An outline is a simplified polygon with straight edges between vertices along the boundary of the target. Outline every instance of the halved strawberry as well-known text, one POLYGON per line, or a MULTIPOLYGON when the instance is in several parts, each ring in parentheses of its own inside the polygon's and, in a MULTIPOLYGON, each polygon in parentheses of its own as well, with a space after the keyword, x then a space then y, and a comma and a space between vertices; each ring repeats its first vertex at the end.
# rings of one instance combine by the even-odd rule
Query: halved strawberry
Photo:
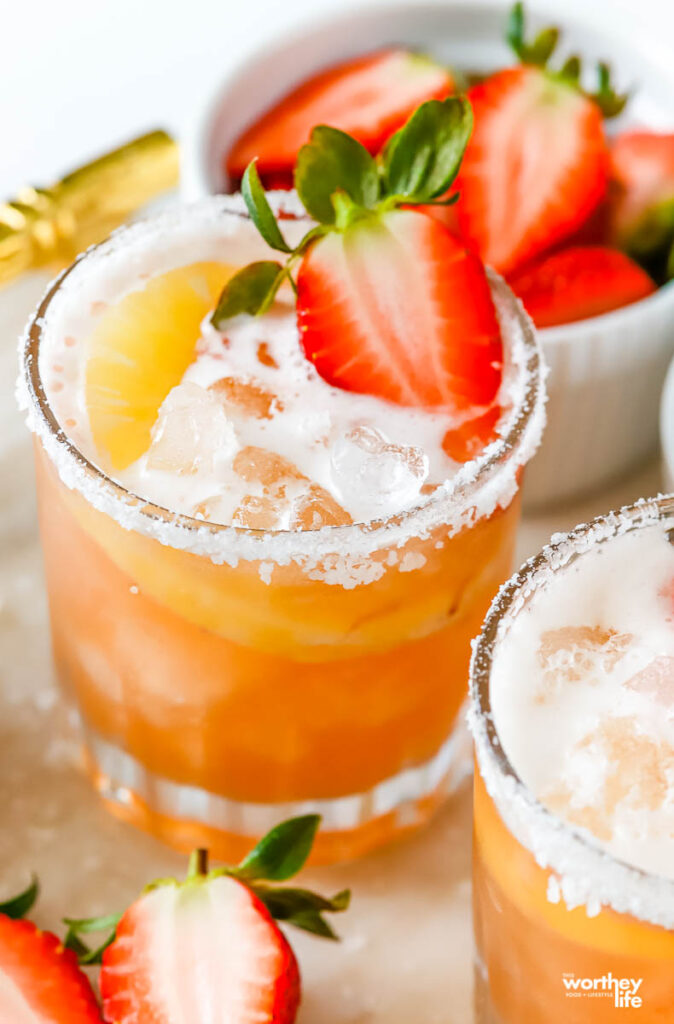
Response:
POLYGON ((508 274, 569 237, 585 224, 606 193, 608 177, 608 151, 602 119, 621 112, 628 97, 613 92, 608 65, 598 64, 598 92, 588 95, 580 86, 581 64, 578 57, 569 57, 558 71, 547 66, 556 46, 559 34, 556 28, 543 29, 532 42, 525 41, 523 4, 515 3, 508 22, 507 40, 522 64, 495 73, 469 89, 468 97, 473 107, 475 127, 456 183, 461 195, 457 211, 461 234, 477 250, 488 265, 508 274))
POLYGON ((363 217, 342 232, 329 234, 314 244, 303 258, 298 275, 297 316, 303 350, 323 378, 339 388, 376 395, 399 404, 462 410, 491 403, 501 380, 502 342, 484 266, 442 224, 422 213, 404 209, 363 217))
POLYGON ((177 1020, 198 1024, 217 1021, 226 1024, 293 1024, 300 999, 299 967, 288 942, 273 918, 326 938, 337 938, 323 914, 347 909, 350 895, 346 890, 329 899, 305 889, 269 884, 290 879, 306 862, 321 819, 316 815, 306 815, 284 822, 270 831, 239 864, 208 871, 207 850, 194 850, 185 882, 165 878, 151 884, 124 914, 89 920, 67 919, 66 943, 87 963, 102 962, 100 984, 105 1020, 111 1024, 175 1024, 177 1020), (82 937, 113 927, 112 932, 96 950, 89 949, 82 937))
POLYGON ((311 130, 315 125, 326 124, 343 130, 357 139, 372 153, 376 153, 393 133, 403 124, 421 102, 433 98, 444 98, 454 90, 454 83, 450 72, 427 57, 401 48, 392 48, 358 58, 317 74, 285 96, 243 133, 233 146, 224 163, 231 189, 238 187, 247 165, 255 158, 262 182, 268 188, 292 188, 293 171, 299 148, 308 141, 311 130))
MULTIPOLYGON (((611 147, 611 232, 614 243, 624 248, 635 257, 649 262, 662 256, 666 259, 674 242, 674 133, 659 133, 644 131, 630 131, 617 136, 611 147)), ((669 272, 674 273, 674 265, 669 272)))
POLYGON ((509 278, 509 284, 521 300, 537 327, 544 327, 576 321, 599 315, 640 300, 655 291, 655 284, 645 271, 626 255, 618 250, 600 246, 569 247, 552 254, 509 278))
POLYGON ((52 933, 40 930, 30 921, 13 919, 3 914, 0 917, 0 1021, 4 1024, 101 1024, 102 1018, 89 981, 79 968, 75 953, 65 948, 59 939, 52 933))
POLYGON ((177 1020, 200 1022, 218 1019, 231 1024, 293 1024, 299 1001, 299 970, 292 950, 262 902, 240 880, 222 875, 212 878, 195 879, 182 885, 161 886, 140 897, 121 918, 114 941, 104 952, 100 980, 105 1019, 116 1024, 172 1024, 177 1020))
POLYGON ((475 126, 456 184, 461 194, 457 210, 461 235, 476 248, 486 263, 507 274, 579 229, 606 193, 608 157, 601 112, 595 102, 581 94, 573 84, 554 79, 538 67, 525 66, 505 69, 470 90, 468 96, 473 107, 475 126))

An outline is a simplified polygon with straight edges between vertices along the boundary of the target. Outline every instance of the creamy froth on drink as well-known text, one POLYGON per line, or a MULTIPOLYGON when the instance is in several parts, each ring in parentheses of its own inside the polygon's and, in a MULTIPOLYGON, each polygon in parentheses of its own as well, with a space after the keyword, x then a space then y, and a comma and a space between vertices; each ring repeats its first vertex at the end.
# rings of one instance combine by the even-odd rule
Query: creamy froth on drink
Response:
POLYGON ((508 625, 508 631, 496 648, 492 672, 491 695, 494 718, 505 753, 522 779, 544 805, 568 823, 590 832, 614 857, 657 874, 674 878, 672 843, 674 839, 674 547, 664 526, 657 524, 595 545, 556 573, 530 597, 527 604, 508 625))
MULTIPOLYGON (((197 325, 198 340, 182 374, 160 404, 147 438, 147 447, 135 458, 111 448, 87 368, 110 334, 142 329, 138 312, 143 304, 150 315, 177 287, 203 289, 207 273, 172 267, 161 252, 143 251, 141 245, 135 260, 125 253, 123 266, 110 257, 85 284, 86 296, 76 317, 66 315, 51 333, 40 359, 49 397, 62 426, 87 456, 131 491, 166 508, 212 522, 262 529, 307 529, 381 519, 420 505, 460 467, 442 447, 445 434, 474 415, 476 410, 437 410, 398 405, 376 396, 335 388, 322 379, 300 349, 292 290, 286 286, 270 311, 260 318, 240 314, 219 331, 210 323, 213 299, 206 303, 207 313, 197 325), (155 288, 154 305, 147 295, 148 284, 155 288), (162 295, 162 277, 166 280, 166 295, 162 295)), ((267 251, 249 221, 232 213, 229 223, 230 245, 217 255, 233 267, 267 251)), ((513 377, 506 371, 498 398, 504 423, 512 407, 513 377)), ((204 263, 204 251, 211 252, 202 242, 200 252, 195 245, 193 267, 218 266, 204 263)), ((108 367, 101 392, 109 406, 108 367)), ((112 355, 113 370, 125 359, 117 350, 112 355)), ((291 222, 286 231, 290 238, 297 227, 291 222)), ((189 258, 187 245, 179 256, 189 258)))

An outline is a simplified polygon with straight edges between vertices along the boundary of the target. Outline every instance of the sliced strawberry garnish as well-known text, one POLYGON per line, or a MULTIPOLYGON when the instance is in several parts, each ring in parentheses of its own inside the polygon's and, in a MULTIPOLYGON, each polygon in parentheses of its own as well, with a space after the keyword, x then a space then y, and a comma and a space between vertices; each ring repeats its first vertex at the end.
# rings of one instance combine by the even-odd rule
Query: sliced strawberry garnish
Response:
MULTIPOLYGON (((632 131, 618 136, 611 145, 611 230, 613 241, 638 258, 649 261, 661 255, 668 256, 674 242, 674 134, 632 131)), ((674 261, 669 273, 674 273, 674 261)))
POLYGON ((0 1020, 5 1024, 99 1024, 102 1020, 94 994, 87 978, 79 968, 75 953, 64 948, 57 936, 39 929, 30 921, 12 919, 0 914, 0 1020))
POLYGON ((211 321, 220 330, 233 315, 264 313, 280 287, 297 268, 297 317, 302 349, 319 374, 333 386, 381 398, 402 405, 441 409, 463 424, 455 437, 448 435, 447 448, 462 462, 490 440, 496 419, 492 408, 502 377, 502 338, 484 265, 438 218, 438 212, 450 217, 456 196, 447 193, 457 173, 473 125, 472 112, 465 98, 425 101, 390 139, 377 161, 358 140, 331 126, 317 126, 299 153, 294 175, 298 194, 307 212, 317 222, 293 250, 289 247, 267 201, 254 162, 246 169, 241 187, 251 217, 269 246, 285 255, 285 263, 268 260, 249 265, 228 281, 211 321))
POLYGON ((475 247, 487 264, 507 274, 573 233, 588 219, 604 195, 607 187, 608 154, 600 109, 594 101, 580 93, 574 85, 552 77, 539 67, 527 66, 505 69, 468 91, 473 108, 475 124, 456 183, 460 193, 457 213, 462 236, 475 247))
POLYGON ((435 406, 456 410, 490 404, 500 384, 502 353, 501 337, 486 275, 480 260, 437 221, 419 212, 400 210, 360 219, 344 232, 330 234, 313 245, 303 259, 298 276, 297 316, 303 350, 323 378, 337 387, 378 396, 402 405, 435 406))
POLYGON ((507 41, 523 65, 499 71, 474 85, 468 92, 476 124, 456 183, 462 195, 457 210, 461 232, 488 264, 508 274, 576 233, 589 219, 607 191, 608 152, 602 118, 614 116, 623 109, 628 96, 615 94, 608 65, 598 64, 598 92, 588 93, 581 88, 581 59, 571 56, 557 70, 548 67, 560 34, 556 28, 542 29, 531 42, 526 40, 523 3, 516 2, 508 20, 507 41))
POLYGON ((646 272, 620 250, 598 246, 564 248, 508 279, 509 283, 539 328, 576 321, 599 315, 640 300, 655 291, 655 284, 646 272))
POLYGON ((120 1024, 172 1024, 177 1020, 198 1022, 216 1019, 235 1024, 293 1024, 299 1001, 299 972, 292 950, 261 901, 242 882, 230 877, 222 876, 182 886, 162 886, 142 896, 123 916, 117 928, 116 939, 104 953, 100 984, 106 1020, 120 1024))
POLYGON ((300 148, 309 140, 311 129, 319 123, 342 129, 357 139, 372 153, 376 153, 394 131, 399 129, 419 104, 428 99, 447 97, 455 87, 450 72, 425 56, 397 48, 389 49, 338 65, 313 77, 288 94, 270 109, 237 140, 225 161, 230 187, 237 187, 248 164, 255 158, 262 182, 267 187, 292 187, 295 161, 300 148))

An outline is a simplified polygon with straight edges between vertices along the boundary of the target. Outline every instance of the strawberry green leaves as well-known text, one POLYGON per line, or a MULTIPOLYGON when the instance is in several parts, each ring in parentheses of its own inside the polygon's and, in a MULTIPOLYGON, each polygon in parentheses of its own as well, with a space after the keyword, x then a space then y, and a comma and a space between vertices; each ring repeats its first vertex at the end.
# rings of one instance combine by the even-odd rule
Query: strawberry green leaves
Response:
POLYGON ((444 194, 453 182, 458 172, 464 152, 472 131, 472 111, 468 101, 460 97, 452 97, 443 101, 431 100, 419 107, 404 126, 389 141, 384 154, 383 169, 386 191, 389 196, 404 199, 408 203, 426 203, 444 194))
POLYGON ((424 204, 444 194, 456 176, 472 129, 472 115, 468 101, 458 96, 443 100, 430 100, 420 106, 401 129, 391 138, 377 162, 358 141, 336 129, 321 125, 314 129, 309 143, 300 150, 295 171, 296 188, 306 210, 319 223, 345 228, 361 211, 374 210, 383 205, 390 208, 403 202, 407 204, 424 204), (344 195, 350 200, 347 210, 351 216, 340 219, 339 214, 345 208, 339 198, 344 195))
POLYGON ((226 320, 243 313, 254 315, 264 312, 272 303, 281 284, 286 276, 286 270, 280 263, 272 261, 258 261, 246 266, 228 281, 220 297, 211 321, 217 329, 221 329, 226 320))
POLYGON ((287 253, 292 251, 286 242, 267 199, 254 162, 245 169, 241 184, 241 192, 252 220, 263 238, 272 249, 287 253))
POLYGON ((68 927, 63 942, 64 947, 75 952, 81 965, 88 966, 101 963, 104 951, 115 939, 117 926, 121 918, 122 914, 112 914, 97 918, 83 919, 64 918, 63 923, 68 927), (91 949, 83 939, 81 935, 88 935, 103 931, 109 934, 97 945, 91 949))
POLYGON ((297 159, 294 179, 297 192, 307 212, 319 223, 334 224, 336 220, 336 212, 332 197, 337 193, 345 193, 358 208, 374 209, 380 197, 380 180, 376 161, 359 141, 338 129, 323 125, 313 129, 308 143, 300 149, 297 159))
POLYGON ((305 815, 284 822, 269 832, 236 868, 217 869, 214 874, 225 873, 244 881, 263 902, 273 917, 318 936, 334 940, 338 937, 323 915, 327 912, 340 912, 349 908, 350 892, 346 889, 330 899, 302 888, 268 886, 267 881, 284 881, 292 877, 303 867, 310 852, 320 823, 319 815, 305 815))
POLYGON ((357 139, 335 128, 320 124, 312 130, 309 142, 299 150, 294 178, 298 194, 308 214, 317 222, 292 251, 283 235, 262 187, 254 162, 247 167, 242 180, 242 193, 252 220, 262 237, 272 249, 286 254, 286 264, 263 260, 242 269, 226 285, 212 319, 213 326, 222 330, 227 319, 241 314, 258 315, 268 310, 286 278, 294 288, 293 268, 316 240, 331 232, 347 232, 354 222, 367 217, 377 217, 397 207, 433 204, 450 205, 458 196, 445 196, 456 176, 472 129, 472 113, 469 101, 458 96, 443 100, 429 100, 421 105, 375 159, 357 139))
POLYGON ((33 875, 30 883, 27 888, 15 896, 5 901, 0 903, 0 913, 12 919, 17 920, 23 918, 32 908, 39 894, 39 884, 36 876, 33 875))
POLYGON ((610 66, 601 61, 597 66, 598 90, 591 96, 600 108, 605 118, 611 118, 620 114, 628 103, 629 93, 618 94, 615 90, 612 83, 610 66))
POLYGON ((629 94, 620 94, 615 91, 611 81, 610 67, 601 61, 597 66, 598 86, 596 93, 588 92, 581 87, 582 64, 579 57, 575 55, 568 57, 560 69, 556 71, 547 66, 557 46, 560 34, 556 27, 543 28, 530 43, 525 36, 525 15, 523 2, 519 0, 511 8, 506 28, 506 40, 522 64, 534 66, 546 70, 552 77, 562 81, 571 86, 596 103, 605 118, 612 118, 622 112, 629 98, 629 94))
POLYGON ((517 2, 513 6, 509 15, 506 32, 506 40, 522 63, 541 67, 545 67, 556 47, 560 33, 557 28, 551 27, 541 30, 534 39, 532 43, 528 43, 525 38, 525 23, 524 6, 522 2, 517 2))
POLYGON ((250 879, 262 879, 276 881, 284 881, 295 875, 303 866, 311 850, 320 822, 320 815, 306 815, 285 821, 270 831, 245 858, 236 869, 236 875, 243 880, 250 879))
POLYGON ((350 890, 343 890, 330 899, 323 897, 308 890, 297 888, 269 888, 262 886, 254 886, 253 890, 265 905, 274 919, 288 923, 300 929, 331 940, 338 940, 338 936, 323 915, 326 912, 341 912, 348 908, 350 901, 350 890))

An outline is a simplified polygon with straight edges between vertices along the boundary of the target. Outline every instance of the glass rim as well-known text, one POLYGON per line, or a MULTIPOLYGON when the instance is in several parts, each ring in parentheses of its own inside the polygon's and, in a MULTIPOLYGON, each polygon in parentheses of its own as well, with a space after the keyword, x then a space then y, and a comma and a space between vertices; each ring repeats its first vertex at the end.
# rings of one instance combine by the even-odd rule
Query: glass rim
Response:
MULTIPOLYGON (((470 670, 471 728, 474 736, 479 771, 507 827, 540 863, 541 847, 537 842, 527 843, 522 835, 536 836, 536 831, 557 842, 564 838, 575 845, 584 871, 589 871, 588 888, 600 888, 607 868, 616 868, 616 878, 608 880, 657 889, 658 898, 668 902, 664 914, 645 912, 646 919, 674 929, 674 879, 636 866, 615 856, 589 834, 569 823, 546 807, 520 777, 502 746, 491 705, 491 670, 496 653, 507 632, 508 621, 517 616, 528 599, 545 585, 544 573, 561 571, 599 543, 609 543, 613 538, 674 518, 674 493, 638 501, 600 516, 565 533, 556 535, 552 541, 524 563, 501 588, 491 605, 474 646, 470 670), (517 806, 513 815, 508 814, 508 802, 517 806)), ((619 898, 603 900, 621 913, 640 914, 619 898)), ((563 872, 555 852, 543 866, 554 873, 563 872)))
MULTIPOLYGON (((544 420, 536 427, 537 412, 542 418, 545 399, 545 363, 532 322, 503 279, 488 268, 490 287, 497 303, 512 320, 521 338, 524 355, 518 363, 524 382, 513 409, 507 434, 488 446, 487 453, 462 466, 448 482, 439 485, 435 493, 421 504, 388 517, 364 522, 306 530, 263 530, 210 522, 171 510, 144 498, 117 482, 82 452, 68 436, 52 410, 40 371, 40 349, 43 336, 48 329, 51 304, 69 282, 71 275, 80 275, 89 263, 133 241, 133 235, 140 230, 170 228, 196 212, 213 212, 213 216, 234 215, 250 220, 240 195, 207 197, 194 203, 185 203, 117 230, 107 239, 83 252, 52 282, 29 321, 20 345, 19 401, 28 410, 30 427, 44 444, 49 460, 57 469, 69 463, 69 485, 80 492, 87 501, 114 516, 113 507, 133 509, 139 532, 155 533, 165 527, 173 531, 222 539, 229 537, 266 538, 303 538, 322 536, 343 539, 348 545, 356 533, 372 536, 391 526, 404 527, 426 510, 441 508, 468 501, 496 476, 512 457, 522 450, 521 465, 530 459, 538 444, 544 420), (87 478, 104 500, 93 502, 83 483, 87 478)), ((295 220, 310 218, 298 216, 295 193, 271 193, 272 206, 295 220)), ((308 555, 314 543, 293 544, 308 555)), ((184 537, 177 547, 190 548, 184 537)))

